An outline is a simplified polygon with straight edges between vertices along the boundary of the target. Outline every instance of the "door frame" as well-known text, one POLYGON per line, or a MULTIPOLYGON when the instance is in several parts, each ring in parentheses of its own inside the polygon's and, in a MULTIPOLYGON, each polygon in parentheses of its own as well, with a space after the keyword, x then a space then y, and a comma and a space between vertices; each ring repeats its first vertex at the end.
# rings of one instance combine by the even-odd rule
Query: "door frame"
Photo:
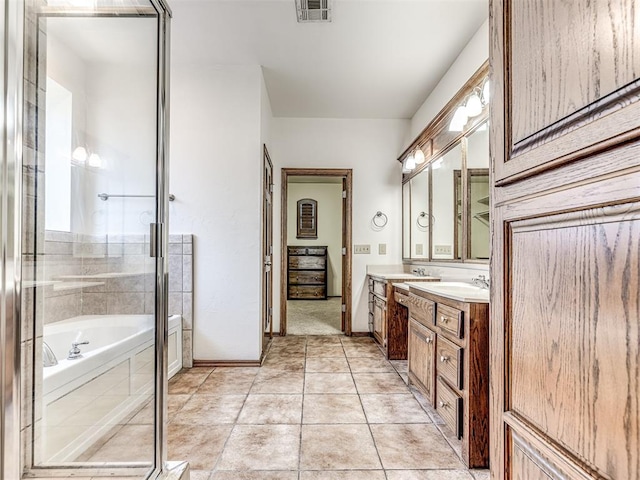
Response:
POLYGON ((306 176, 337 177, 342 178, 343 191, 347 197, 343 196, 342 217, 342 243, 343 247, 342 264, 342 301, 345 306, 342 315, 342 323, 343 331, 346 336, 351 336, 352 332, 352 251, 351 247, 352 241, 352 192, 353 186, 352 169, 291 168, 282 168, 281 177, 281 236, 280 241, 281 247, 280 286, 280 336, 286 335, 287 321, 287 297, 286 293, 287 277, 287 233, 288 210, 287 206, 288 194, 288 180, 290 176, 306 176))
POLYGON ((269 339, 273 337, 273 231, 273 220, 274 178, 273 165, 266 144, 263 144, 262 187, 262 243, 261 250, 262 254, 261 258, 262 266, 261 309, 262 314, 261 323, 262 349, 261 357, 265 355, 265 338, 268 334, 269 339), (266 185, 266 172, 267 164, 271 171, 271 176, 269 186, 266 185), (265 271, 267 255, 271 257, 271 264, 268 272, 265 271), (264 325, 269 315, 269 330, 268 333, 264 325), (270 198, 269 211, 267 212, 266 204, 269 197, 270 198), (271 252, 267 252, 267 244, 271 244, 271 252), (267 283, 265 276, 270 277, 267 283), (271 217, 270 221, 267 216, 271 217), (271 307, 271 311, 267 310, 271 307))

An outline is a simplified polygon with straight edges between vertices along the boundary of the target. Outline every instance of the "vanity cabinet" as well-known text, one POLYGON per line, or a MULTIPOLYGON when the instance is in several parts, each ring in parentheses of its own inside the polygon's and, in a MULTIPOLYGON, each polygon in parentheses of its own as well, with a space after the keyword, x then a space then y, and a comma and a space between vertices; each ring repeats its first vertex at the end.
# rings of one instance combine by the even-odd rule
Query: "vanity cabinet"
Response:
POLYGON ((489 354, 488 350, 489 304, 463 302, 410 287, 409 300, 409 330, 408 375, 410 383, 423 392, 427 399, 439 414, 453 435, 461 441, 462 458, 469 468, 487 468, 489 461, 489 354))
POLYGON ((408 289, 396 288, 392 282, 414 281, 439 281, 434 277, 427 277, 410 274, 391 274, 387 277, 370 275, 368 279, 369 295, 369 319, 371 332, 375 340, 380 344, 386 357, 390 360, 406 360, 408 349, 408 317, 409 293, 408 289))

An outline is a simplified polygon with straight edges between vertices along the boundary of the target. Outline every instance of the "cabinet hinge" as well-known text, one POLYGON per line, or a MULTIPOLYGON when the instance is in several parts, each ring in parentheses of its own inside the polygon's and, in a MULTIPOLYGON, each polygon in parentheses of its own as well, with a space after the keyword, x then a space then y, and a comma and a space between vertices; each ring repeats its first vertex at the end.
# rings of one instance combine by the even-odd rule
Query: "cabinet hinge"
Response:
POLYGON ((346 255, 346 247, 343 247, 342 250, 342 254, 343 256, 346 255))
POLYGON ((341 310, 342 312, 346 312, 346 304, 342 304, 341 306, 341 310))
POLYGON ((274 188, 274 184, 272 183, 270 184, 269 185, 269 189, 270 193, 273 193, 274 188))
POLYGON ((347 198, 347 192, 348 191, 344 190, 342 192, 342 198, 345 199, 347 198))

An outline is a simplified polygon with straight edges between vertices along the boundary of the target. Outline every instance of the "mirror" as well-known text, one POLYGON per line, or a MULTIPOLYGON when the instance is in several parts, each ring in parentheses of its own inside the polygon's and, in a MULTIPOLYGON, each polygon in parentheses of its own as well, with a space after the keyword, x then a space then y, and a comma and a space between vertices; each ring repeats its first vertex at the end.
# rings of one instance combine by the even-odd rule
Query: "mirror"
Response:
POLYGON ((410 207, 411 258, 416 259, 427 259, 429 256, 429 168, 422 171, 410 181, 411 209, 410 207))
POLYGON ((462 222, 463 215, 462 198, 462 183, 460 177, 462 169, 462 145, 458 143, 439 159, 432 163, 432 183, 433 187, 432 198, 432 227, 433 231, 432 244, 432 253, 431 258, 435 260, 446 259, 462 259, 462 237, 463 233, 462 222))
POLYGON ((467 137, 468 206, 467 229, 468 233, 467 246, 467 258, 477 260, 489 260, 489 227, 490 223, 489 212, 489 137, 488 121, 478 127, 474 132, 467 137))
POLYGON ((403 242, 402 254, 403 258, 410 258, 411 242, 410 234, 411 226, 410 228, 411 222, 410 216, 411 210, 411 195, 410 182, 408 182, 403 184, 402 189, 402 208, 403 230, 402 234, 403 242))

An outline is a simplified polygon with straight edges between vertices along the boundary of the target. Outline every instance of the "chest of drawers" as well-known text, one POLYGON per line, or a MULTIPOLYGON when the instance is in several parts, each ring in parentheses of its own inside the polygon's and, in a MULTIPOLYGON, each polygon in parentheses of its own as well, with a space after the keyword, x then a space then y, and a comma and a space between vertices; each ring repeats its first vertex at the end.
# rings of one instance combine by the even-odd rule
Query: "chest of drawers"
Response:
POLYGON ((288 246, 288 250, 287 299, 327 299, 327 246, 288 246))

